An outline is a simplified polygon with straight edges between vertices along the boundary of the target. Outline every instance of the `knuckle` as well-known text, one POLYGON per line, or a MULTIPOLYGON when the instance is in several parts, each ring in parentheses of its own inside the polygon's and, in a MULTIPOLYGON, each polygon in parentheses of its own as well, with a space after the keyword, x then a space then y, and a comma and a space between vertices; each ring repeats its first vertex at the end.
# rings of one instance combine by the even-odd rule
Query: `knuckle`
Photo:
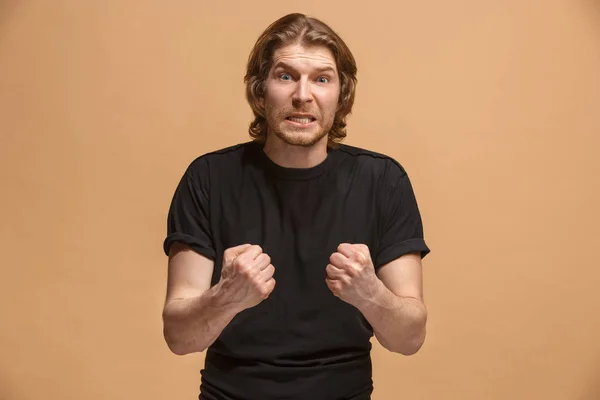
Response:
POLYGON ((366 262, 367 261, 367 257, 365 253, 361 251, 362 252, 358 252, 356 258, 357 256, 357 261, 361 263, 361 264, 366 262))
POLYGON ((235 249, 232 247, 228 248, 227 248, 224 250, 224 254, 227 255, 231 256, 231 255, 234 251, 235 249))
POLYGON ((346 270, 352 270, 354 268, 354 264, 352 260, 348 259, 346 259, 342 264, 343 268, 346 270))
POLYGON ((356 277, 358 274, 358 270, 352 266, 350 266, 347 270, 347 274, 351 277, 356 277))
POLYGON ((271 292, 270 287, 266 286, 268 285, 263 285, 260 289, 261 296, 264 298, 266 298, 270 293, 271 292))
POLYGON ((238 272, 244 276, 249 276, 251 271, 251 269, 248 264, 241 262, 236 262, 238 263, 234 263, 237 272, 238 272))
POLYGON ((233 259, 231 263, 233 267, 237 270, 238 269, 245 264, 242 261, 242 259, 238 257, 238 258, 233 259))
POLYGON ((231 250, 229 249, 228 249, 224 251, 223 256, 223 262, 226 264, 231 264, 233 260, 234 262, 234 257, 231 250))

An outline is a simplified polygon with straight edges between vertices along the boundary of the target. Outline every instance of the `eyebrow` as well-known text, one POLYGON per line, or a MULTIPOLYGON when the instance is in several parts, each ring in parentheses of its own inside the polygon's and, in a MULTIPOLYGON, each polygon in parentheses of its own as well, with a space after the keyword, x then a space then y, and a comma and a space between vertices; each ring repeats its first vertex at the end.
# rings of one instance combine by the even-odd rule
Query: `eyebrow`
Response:
MULTIPOLYGON (((286 69, 295 70, 295 68, 289 64, 286 63, 282 61, 279 61, 273 68, 273 70, 280 68, 286 69)), ((319 67, 314 70, 319 73, 326 72, 336 73, 335 69, 331 66, 322 66, 324 67, 319 67)))

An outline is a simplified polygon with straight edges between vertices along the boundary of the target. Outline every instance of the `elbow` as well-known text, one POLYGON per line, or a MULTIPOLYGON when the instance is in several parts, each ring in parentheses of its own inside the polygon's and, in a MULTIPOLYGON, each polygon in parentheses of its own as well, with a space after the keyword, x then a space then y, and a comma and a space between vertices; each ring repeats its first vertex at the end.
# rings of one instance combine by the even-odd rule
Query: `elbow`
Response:
POLYGON ((417 354, 424 344, 426 336, 426 323, 427 317, 426 313, 423 313, 414 321, 411 329, 396 340, 391 340, 387 342, 383 342, 382 344, 388 351, 406 356, 417 354))
POLYGON ((174 341, 170 340, 167 339, 166 342, 169 349, 172 353, 179 356, 183 356, 192 353, 191 351, 184 346, 174 341))
POLYGON ((198 348, 193 346, 187 341, 183 338, 180 332, 177 327, 165 320, 163 324, 163 336, 166 343, 170 351, 174 354, 179 356, 183 356, 189 354, 197 352, 201 352, 205 350, 205 348, 198 348))
POLYGON ((387 342, 379 340, 383 347, 388 351, 406 356, 410 356, 416 354, 422 347, 424 343, 424 334, 418 336, 407 338, 409 337, 402 338, 402 340, 399 340, 394 343, 387 342))
POLYGON ((163 335, 166 343, 170 351, 175 355, 182 356, 198 352, 201 352, 205 350, 204 348, 195 348, 191 346, 182 340, 177 337, 173 332, 168 330, 169 329, 164 329, 163 335))
POLYGON ((172 343, 167 342, 168 347, 170 351, 174 354, 179 356, 183 356, 191 353, 182 348, 172 344, 172 343))
POLYGON ((424 339, 422 340, 416 339, 418 340, 413 340, 406 342, 394 349, 390 350, 394 352, 406 356, 410 356, 415 354, 419 352, 422 347, 424 343, 424 339))
POLYGON ((396 350, 396 352, 406 356, 414 355, 423 347, 426 337, 426 333, 427 313, 423 311, 415 321, 415 328, 414 332, 410 335, 402 342, 402 346, 396 350))
POLYGON ((171 352, 176 355, 182 356, 190 353, 189 349, 187 349, 183 342, 177 339, 173 332, 166 327, 163 330, 163 336, 168 347, 171 352))

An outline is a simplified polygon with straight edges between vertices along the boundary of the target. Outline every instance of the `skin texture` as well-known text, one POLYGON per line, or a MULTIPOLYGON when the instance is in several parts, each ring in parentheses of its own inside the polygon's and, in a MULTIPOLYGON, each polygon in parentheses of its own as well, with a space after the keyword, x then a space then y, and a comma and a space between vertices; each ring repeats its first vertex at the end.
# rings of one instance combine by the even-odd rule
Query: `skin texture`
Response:
POLYGON ((337 251, 330 256, 330 263, 326 268, 326 284, 335 296, 357 308, 371 324, 378 340, 388 350, 408 355, 416 353, 421 347, 425 339, 427 314, 422 295, 422 271, 420 255, 415 253, 406 254, 382 267, 377 275, 371 259, 369 248, 363 244, 354 244, 344 243, 339 245, 337 251))
POLYGON ((340 92, 340 83, 335 60, 330 50, 324 47, 305 47, 298 45, 292 45, 276 50, 273 57, 273 65, 266 80, 265 95, 260 104, 264 108, 269 128, 265 145, 265 153, 275 162, 285 167, 305 168, 319 164, 325 159, 327 151, 327 134, 333 123, 340 92), (309 124, 299 124, 288 120, 287 117, 300 114, 311 115, 315 120, 309 124))
POLYGON ((269 256, 265 254, 259 246, 247 244, 228 249, 224 253, 223 266, 219 283, 211 288, 210 284, 214 263, 209 259, 198 254, 182 244, 174 244, 171 249, 169 259, 169 271, 166 302, 163 312, 163 328, 165 339, 172 352, 179 355, 203 351, 212 344, 227 325, 239 312, 256 305, 269 296, 275 286, 274 269, 269 256))
MULTIPOLYGON (((213 262, 182 244, 175 244, 170 250, 167 296, 163 312, 164 334, 167 344, 174 353, 180 355, 203 351, 212 344, 227 325, 240 311, 258 304, 269 296, 276 284, 273 274, 277 266, 273 266, 269 257, 257 244, 245 244, 225 251, 220 282, 210 288, 210 282, 214 266, 213 262)), ((327 134, 333 123, 340 92, 340 84, 335 60, 330 50, 324 47, 309 47, 294 44, 275 50, 273 64, 266 81, 265 96, 259 104, 264 108, 269 128, 263 151, 276 163, 287 168, 309 168, 317 165, 327 158, 327 134), (289 120, 299 116, 310 116, 310 121, 289 120)), ((333 295, 357 308, 370 323, 379 342, 388 350, 407 355, 416 353, 425 341, 427 314, 423 298, 421 256, 416 253, 406 254, 380 268, 376 274, 368 247, 363 244, 342 243, 324 266, 326 273, 326 283, 333 295)))

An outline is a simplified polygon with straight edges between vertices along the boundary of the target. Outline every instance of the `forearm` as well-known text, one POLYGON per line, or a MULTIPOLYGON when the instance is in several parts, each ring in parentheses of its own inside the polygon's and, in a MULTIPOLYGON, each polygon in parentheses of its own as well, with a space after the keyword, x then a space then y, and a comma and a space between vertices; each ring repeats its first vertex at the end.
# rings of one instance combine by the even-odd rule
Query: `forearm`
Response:
POLYGON ((425 339, 426 331, 427 312, 424 303, 418 299, 409 297, 400 297, 391 292, 381 281, 380 286, 373 297, 358 307, 373 328, 376 337, 383 347, 391 351, 407 355, 415 354, 421 347, 425 339))
POLYGON ((164 335, 169 348, 176 354, 181 355, 203 351, 210 346, 239 311, 232 304, 227 302, 219 284, 215 285, 199 297, 173 300, 166 304, 163 313, 164 335))

